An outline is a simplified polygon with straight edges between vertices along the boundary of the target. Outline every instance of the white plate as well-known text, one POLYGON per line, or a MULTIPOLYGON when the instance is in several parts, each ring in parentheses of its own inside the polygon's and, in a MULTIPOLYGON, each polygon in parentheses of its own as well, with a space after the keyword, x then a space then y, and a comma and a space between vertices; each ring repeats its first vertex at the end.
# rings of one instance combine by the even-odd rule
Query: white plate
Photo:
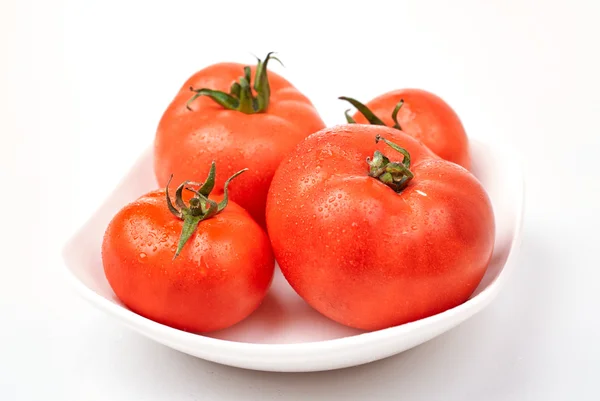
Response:
POLYGON ((514 268, 514 254, 519 244, 524 199, 522 174, 519 163, 511 158, 511 152, 490 148, 472 140, 473 171, 483 184, 492 200, 497 226, 495 249, 488 271, 475 293, 468 301, 448 311, 420 320, 392 328, 371 332, 363 332, 342 326, 324 317, 307 305, 291 288, 277 269, 270 293, 259 309, 244 321, 231 328, 207 335, 196 335, 162 325, 131 312, 114 295, 103 273, 100 252, 104 231, 111 218, 122 206, 148 191, 156 188, 152 167, 152 151, 148 149, 102 206, 66 245, 63 252, 68 278, 80 295, 127 326, 160 343, 197 357, 231 366, 268 371, 320 371, 353 366, 381 359, 401 352, 431 339, 456 326, 487 306, 503 285, 510 270, 514 268))

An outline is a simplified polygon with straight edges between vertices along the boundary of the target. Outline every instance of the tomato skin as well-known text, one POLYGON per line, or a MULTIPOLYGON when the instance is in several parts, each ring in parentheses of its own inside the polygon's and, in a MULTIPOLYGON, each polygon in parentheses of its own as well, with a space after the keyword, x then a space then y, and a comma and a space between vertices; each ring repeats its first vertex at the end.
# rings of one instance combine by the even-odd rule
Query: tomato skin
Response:
MULTIPOLYGON (((250 169, 232 185, 230 191, 231 199, 247 210, 259 224, 264 225, 264 213, 266 198, 271 179, 280 161, 301 140, 325 126, 311 102, 285 79, 273 72, 268 73, 271 90, 269 105, 265 113, 249 114, 226 109, 207 97, 200 97, 191 104, 191 111, 186 108, 186 104, 193 94, 189 88, 209 88, 227 92, 233 82, 243 75, 243 64, 233 63, 219 63, 199 71, 187 80, 164 113, 158 125, 154 145, 154 169, 159 186, 164 187, 172 173, 176 183, 186 179, 200 181, 207 175, 209 166, 214 159, 220 167, 216 179, 215 193, 222 193, 224 181, 234 173, 244 168, 250 169)), ((257 68, 251 66, 253 77, 257 68)))
MULTIPOLYGON (((442 99, 438 96, 425 90, 409 88, 391 91, 373 99, 365 105, 389 127, 395 126, 392 117, 392 111, 401 99, 405 101, 398 113, 397 119, 402 130, 408 134, 420 140, 436 154, 444 159, 458 164, 470 170, 470 156, 468 138, 462 123, 455 111, 442 99)), ((369 123, 361 113, 357 113, 353 116, 357 123, 365 124, 369 123)))
MULTIPOLYGON (((242 320, 249 315, 260 305, 272 281, 274 262, 272 251, 266 234, 244 209, 232 202, 219 214, 201 222, 198 227, 177 258, 173 260, 183 223, 169 212, 166 205, 164 190, 157 190, 145 195, 121 209, 114 217, 106 230, 102 247, 102 258, 106 277, 117 297, 131 310, 147 318, 178 329, 198 333, 214 331, 228 327, 242 320)), ((219 202, 220 197, 213 197, 219 202)))
POLYGON ((417 140, 398 130, 381 126, 352 124, 325 129, 312 135, 298 146, 282 163, 275 174, 267 201, 267 225, 275 256, 285 277, 298 294, 323 315, 345 325, 366 330, 376 330, 424 318, 456 306, 468 299, 483 277, 493 251, 495 232, 493 210, 488 196, 478 181, 464 168, 439 158, 417 140), (378 149, 392 160, 403 160, 399 154, 382 142, 374 143, 377 134, 407 149, 411 155, 411 169, 415 176, 399 195, 377 179, 368 176, 369 169, 364 159, 378 149))

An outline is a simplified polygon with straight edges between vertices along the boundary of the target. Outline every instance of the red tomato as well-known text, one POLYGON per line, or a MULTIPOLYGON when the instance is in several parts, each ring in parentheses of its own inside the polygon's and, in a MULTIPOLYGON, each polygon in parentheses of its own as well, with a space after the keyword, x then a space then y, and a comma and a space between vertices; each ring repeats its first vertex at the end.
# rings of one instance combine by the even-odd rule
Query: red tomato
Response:
MULTIPOLYGON (((102 247, 102 258, 106 277, 118 298, 134 312, 165 325, 191 332, 207 332, 226 328, 244 319, 260 305, 272 281, 274 261, 268 238, 265 233, 244 209, 231 201, 227 206, 227 192, 222 196, 210 197, 210 201, 187 190, 182 191, 184 183, 177 192, 177 209, 168 201, 166 190, 156 190, 145 195, 121 209, 114 217, 106 230, 102 247), (185 201, 189 202, 189 207, 181 203, 185 201)), ((210 186, 204 186, 206 196, 210 191, 210 186)))
POLYGON ((470 158, 468 138, 464 128, 457 114, 444 100, 432 93, 418 89, 402 89, 389 92, 375 98, 364 105, 353 99, 343 97, 342 99, 349 101, 358 108, 364 108, 364 114, 359 111, 352 117, 355 123, 384 125, 400 129, 421 141, 435 153, 443 159, 456 163, 468 169, 470 168, 470 158))
POLYGON ((286 153, 307 136, 324 127, 324 123, 309 100, 285 79, 270 71, 267 77, 267 64, 271 57, 270 53, 265 60, 252 68, 235 63, 219 63, 198 71, 186 81, 162 116, 156 133, 154 149, 154 168, 159 185, 164 187, 172 173, 177 181, 185 179, 199 180, 206 176, 211 161, 215 160, 221 167, 216 179, 216 192, 222 192, 225 179, 242 168, 248 168, 248 172, 239 178, 231 191, 231 199, 246 209, 260 225, 264 225, 264 212, 267 192, 274 172, 286 153), (254 87, 250 87, 251 74, 255 74, 254 87), (239 77, 240 83, 234 83, 239 77))
POLYGON ((387 127, 356 124, 328 128, 312 135, 304 141, 282 162, 273 179, 268 198, 266 214, 268 229, 275 256, 285 277, 298 294, 322 314, 342 324, 361 329, 372 330, 398 325, 426 317, 454 307, 467 300, 482 279, 492 254, 495 234, 495 225, 491 203, 484 189, 473 175, 459 165, 440 159, 421 143, 401 131, 387 127), (396 144, 396 149, 375 140, 379 135, 396 144), (411 156, 409 161, 403 153, 411 156))

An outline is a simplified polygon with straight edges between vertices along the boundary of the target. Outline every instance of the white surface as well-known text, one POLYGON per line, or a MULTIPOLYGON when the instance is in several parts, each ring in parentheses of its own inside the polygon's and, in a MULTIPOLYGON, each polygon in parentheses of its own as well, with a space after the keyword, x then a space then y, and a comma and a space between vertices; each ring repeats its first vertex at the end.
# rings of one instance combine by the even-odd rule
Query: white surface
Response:
POLYGON ((491 200, 496 220, 496 235, 493 255, 484 277, 471 298, 462 304, 439 314, 403 325, 382 330, 367 332, 350 329, 325 318, 305 303, 294 291, 277 268, 270 291, 259 309, 242 322, 227 329, 205 335, 191 334, 156 323, 129 310, 116 297, 104 275, 100 253, 105 230, 110 221, 120 208, 156 188, 151 147, 146 150, 100 208, 68 242, 63 252, 68 279, 83 298, 137 332, 160 343, 194 356, 231 366, 265 371, 284 372, 303 372, 322 371, 356 366, 394 355, 430 340, 457 326, 485 308, 496 296, 515 267, 521 238, 523 203, 523 180, 520 162, 500 148, 492 149, 473 139, 471 143, 472 170, 482 183, 491 200))
POLYGON ((599 1, 516 0, 485 2, 473 0, 347 3, 305 2, 291 10, 290 2, 252 3, 193 1, 156 5, 110 0, 100 2, 3 0, 0 7, 0 179, 7 193, 0 199, 0 250, 2 254, 0 289, 0 400, 247 400, 368 399, 445 400, 595 400, 599 399, 600 350, 598 242, 600 182, 598 166, 600 100, 599 1), (345 105, 335 98, 342 94, 367 99, 393 87, 416 86, 435 91, 449 101, 460 114, 470 134, 489 143, 498 137, 513 145, 525 163, 528 187, 523 244, 516 270, 496 300, 479 315, 437 339, 384 361, 345 370, 310 374, 271 374, 224 367, 169 349, 122 327, 78 298, 63 279, 59 250, 66 239, 101 203, 152 137, 158 119, 177 87, 191 72, 213 61, 228 59, 252 62, 249 52, 261 54, 273 49, 278 51, 287 68, 275 67, 312 98, 328 123, 341 122, 345 105), (216 29, 224 21, 228 29, 216 29))

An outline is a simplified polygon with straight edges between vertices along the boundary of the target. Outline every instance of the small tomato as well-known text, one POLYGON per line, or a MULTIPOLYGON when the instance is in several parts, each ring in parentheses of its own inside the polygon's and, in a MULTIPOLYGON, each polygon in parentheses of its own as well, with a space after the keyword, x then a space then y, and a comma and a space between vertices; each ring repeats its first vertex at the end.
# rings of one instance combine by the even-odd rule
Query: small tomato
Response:
POLYGON ((117 297, 134 312, 165 325, 191 332, 207 332, 226 328, 244 319, 260 305, 272 281, 274 261, 268 238, 265 233, 246 211, 236 204, 228 201, 227 187, 229 180, 224 183, 224 196, 208 197, 214 185, 215 167, 213 162, 207 181, 201 185, 186 181, 178 187, 174 206, 167 188, 150 192, 124 207, 114 216, 105 233, 102 246, 102 259, 106 277, 117 297), (199 190, 191 190, 195 186, 200 186, 199 190))
POLYGON ((470 158, 468 138, 461 121, 455 111, 440 97, 427 91, 419 89, 402 89, 389 92, 375 98, 364 105, 352 98, 342 97, 340 99, 348 101, 356 107, 358 111, 351 118, 346 111, 347 121, 366 124, 384 125, 399 129, 416 138, 422 142, 441 158, 458 164, 468 169, 470 168, 470 158))

